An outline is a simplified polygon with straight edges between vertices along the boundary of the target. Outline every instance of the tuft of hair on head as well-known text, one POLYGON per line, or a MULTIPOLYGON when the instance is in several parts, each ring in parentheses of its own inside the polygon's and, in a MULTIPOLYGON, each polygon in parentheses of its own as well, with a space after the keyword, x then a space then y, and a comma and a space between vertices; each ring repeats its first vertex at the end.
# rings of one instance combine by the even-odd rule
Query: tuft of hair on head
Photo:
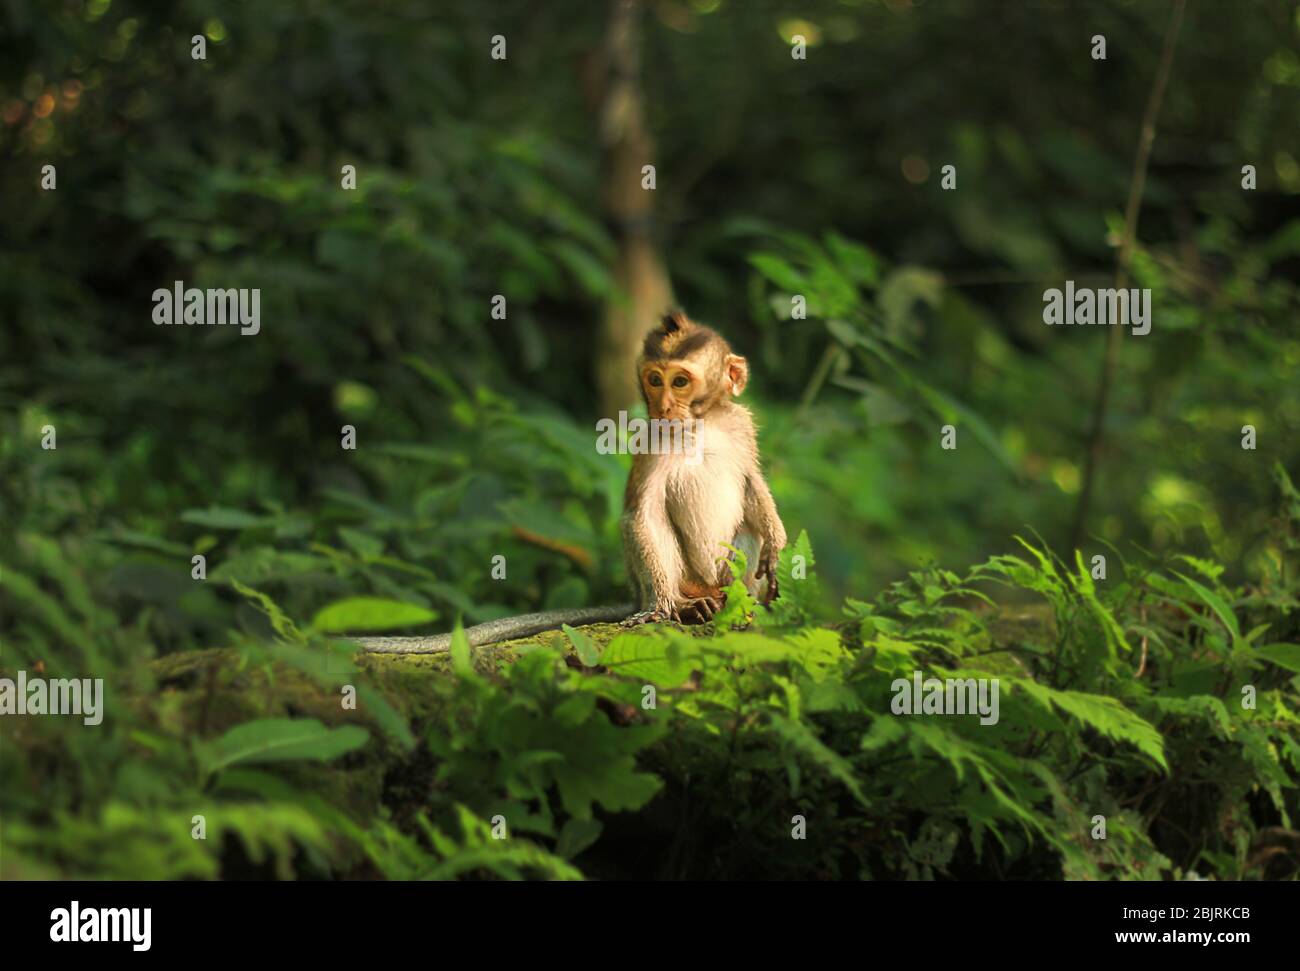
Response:
POLYGON ((675 309, 666 314, 663 318, 661 324, 663 329, 666 334, 672 334, 688 327, 690 323, 684 312, 680 309, 675 309))
POLYGON ((685 357, 714 341, 721 341, 720 337, 711 329, 693 321, 679 308, 666 314, 661 320, 660 324, 646 336, 643 347, 643 357, 647 360, 671 360, 685 357))

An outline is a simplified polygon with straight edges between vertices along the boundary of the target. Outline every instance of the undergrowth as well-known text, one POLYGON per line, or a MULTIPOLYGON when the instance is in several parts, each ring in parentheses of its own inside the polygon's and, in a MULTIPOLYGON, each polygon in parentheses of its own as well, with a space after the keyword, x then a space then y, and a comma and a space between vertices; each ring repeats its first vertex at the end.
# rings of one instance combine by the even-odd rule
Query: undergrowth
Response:
POLYGON ((599 638, 579 629, 513 646, 496 664, 458 637, 444 662, 409 662, 407 685, 366 675, 348 644, 328 632, 376 615, 376 602, 358 598, 331 608, 329 623, 295 623, 266 592, 233 584, 270 622, 270 636, 239 635, 223 666, 201 669, 251 697, 279 697, 284 711, 226 726, 177 693, 158 663, 120 661, 133 632, 115 625, 56 542, 30 538, 18 548, 56 584, 54 591, 28 579, 22 563, 6 569, 3 583, 19 611, 18 628, 78 652, 51 649, 4 665, 71 677, 77 664, 110 672, 106 721, 94 729, 68 718, 5 718, 0 764, 4 875, 133 878, 301 877, 792 878, 1295 879, 1300 769, 1300 629, 1294 556, 1300 543, 1300 498, 1282 469, 1272 574, 1254 587, 1225 586, 1220 564, 1186 555, 1120 554, 1065 562, 1035 540, 961 573, 930 566, 832 614, 824 606, 806 533, 781 554, 781 598, 767 609, 737 583, 711 628, 646 628, 599 638), (997 686, 995 714, 898 714, 898 697, 930 679, 997 686), (344 684, 356 689, 355 709, 339 703, 344 684))

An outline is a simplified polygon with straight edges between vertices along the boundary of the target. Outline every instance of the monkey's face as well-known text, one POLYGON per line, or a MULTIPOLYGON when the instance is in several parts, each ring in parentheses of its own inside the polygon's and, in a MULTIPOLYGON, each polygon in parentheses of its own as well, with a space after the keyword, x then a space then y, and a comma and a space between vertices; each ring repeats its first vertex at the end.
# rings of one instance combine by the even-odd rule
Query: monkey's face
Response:
POLYGON ((650 417, 671 420, 675 419, 686 420, 692 417, 691 402, 699 395, 701 388, 699 377, 686 362, 673 361, 662 363, 647 363, 642 370, 642 387, 650 417))

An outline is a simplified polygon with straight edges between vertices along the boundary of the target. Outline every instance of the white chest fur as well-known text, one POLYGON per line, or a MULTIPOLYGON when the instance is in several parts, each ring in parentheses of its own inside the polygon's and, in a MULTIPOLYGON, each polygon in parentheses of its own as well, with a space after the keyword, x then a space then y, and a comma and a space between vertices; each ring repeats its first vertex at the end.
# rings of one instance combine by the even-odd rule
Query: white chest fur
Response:
POLYGON ((743 444, 723 429, 709 426, 706 421, 699 435, 698 451, 688 450, 685 454, 672 456, 666 467, 666 496, 669 518, 681 535, 708 537, 715 555, 726 555, 722 544, 732 542, 743 519, 747 461, 743 444))

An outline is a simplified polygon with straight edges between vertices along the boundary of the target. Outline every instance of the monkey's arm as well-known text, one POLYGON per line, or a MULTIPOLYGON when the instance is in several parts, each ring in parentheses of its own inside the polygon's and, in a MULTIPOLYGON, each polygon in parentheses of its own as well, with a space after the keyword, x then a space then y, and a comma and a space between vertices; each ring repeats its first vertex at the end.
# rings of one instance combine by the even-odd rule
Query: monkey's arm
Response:
POLYGON ((756 467, 746 478, 744 523, 761 542, 760 559, 754 576, 759 579, 766 577, 768 581, 766 601, 774 600, 779 593, 776 574, 777 555, 787 542, 787 535, 769 488, 761 472, 756 467))
POLYGON ((656 455, 639 454, 634 457, 624 501, 624 513, 621 522, 625 557, 630 580, 638 599, 638 621, 676 619, 675 605, 679 596, 683 566, 681 549, 667 511, 666 484, 656 455))
MULTIPOLYGON (((596 623, 611 623, 621 621, 634 612, 635 605, 629 603, 610 606, 561 609, 527 614, 485 622, 465 629, 465 633, 472 648, 527 636, 558 628, 564 624, 575 626, 596 623)), ((349 638, 371 653, 404 654, 425 654, 442 653, 449 650, 452 634, 408 637, 361 637, 349 638)))
POLYGON ((626 513, 623 520, 623 536, 628 568, 639 597, 638 609, 645 613, 662 614, 664 620, 672 617, 682 570, 681 556, 673 529, 662 509, 650 508, 647 504, 626 513))

